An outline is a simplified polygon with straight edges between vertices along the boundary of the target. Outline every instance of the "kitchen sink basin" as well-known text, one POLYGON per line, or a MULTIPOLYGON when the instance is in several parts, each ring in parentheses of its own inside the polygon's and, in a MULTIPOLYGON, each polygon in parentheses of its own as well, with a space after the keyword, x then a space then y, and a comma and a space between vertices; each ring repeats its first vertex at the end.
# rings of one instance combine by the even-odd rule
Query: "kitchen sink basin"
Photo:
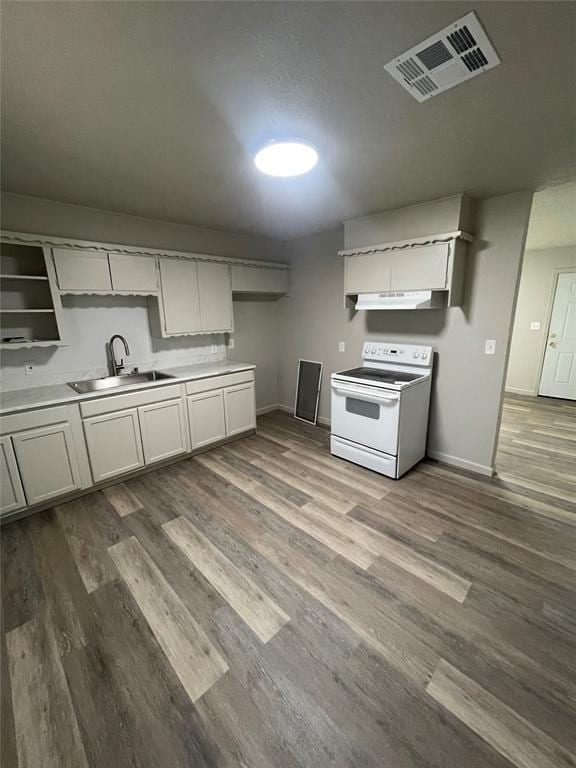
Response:
POLYGON ((156 371, 148 371, 146 372, 138 372, 116 376, 112 376, 89 380, 83 380, 75 382, 69 382, 68 385, 77 392, 83 394, 96 391, 119 388, 131 385, 174 378, 174 376, 156 371))

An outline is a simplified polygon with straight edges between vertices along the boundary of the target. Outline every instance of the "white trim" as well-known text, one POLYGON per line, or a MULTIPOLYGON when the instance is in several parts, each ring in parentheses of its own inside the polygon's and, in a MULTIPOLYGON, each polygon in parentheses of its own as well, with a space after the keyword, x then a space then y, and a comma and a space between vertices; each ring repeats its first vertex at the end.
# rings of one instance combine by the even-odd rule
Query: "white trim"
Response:
POLYGON ((527 389, 515 387, 511 387, 507 386, 505 389, 505 392, 510 393, 523 395, 530 396, 538 396, 538 391, 531 389, 527 389))
POLYGON ((452 232, 434 235, 430 235, 417 238, 412 238, 408 240, 390 242, 381 244, 368 245, 340 251, 338 253, 339 256, 346 256, 363 255, 378 252, 383 252, 393 250, 401 250, 410 248, 449 242, 461 239, 472 243, 474 239, 472 235, 461 230, 452 232))
POLYGON ((495 473, 494 467, 483 465, 444 453, 435 451, 427 451, 427 456, 440 462, 468 470, 475 473, 490 477, 492 477, 495 473))
POLYGON ((145 246, 135 246, 80 240, 73 238, 65 238, 47 235, 40 235, 8 231, 1 231, 0 236, 1 241, 23 244, 39 245, 45 247, 63 247, 101 251, 108 253, 131 254, 156 257, 167 256, 192 259, 200 261, 207 261, 282 270, 289 270, 290 264, 257 260, 251 260, 232 256, 228 257, 180 251, 149 248, 145 246))
POLYGON ((283 409, 281 405, 277 404, 271 404, 273 405, 264 406, 256 410, 256 414, 257 416, 261 415, 277 410, 281 410, 283 409))
POLYGON ((323 364, 322 362, 318 361, 303 359, 299 359, 297 373, 293 414, 294 418, 310 424, 316 425, 318 421, 318 416, 319 400, 322 382, 323 364), (304 362, 311 363, 315 365, 319 365, 320 367, 318 386, 316 397, 316 404, 315 408, 314 421, 312 421, 296 416, 297 404, 298 387, 301 363, 304 362))

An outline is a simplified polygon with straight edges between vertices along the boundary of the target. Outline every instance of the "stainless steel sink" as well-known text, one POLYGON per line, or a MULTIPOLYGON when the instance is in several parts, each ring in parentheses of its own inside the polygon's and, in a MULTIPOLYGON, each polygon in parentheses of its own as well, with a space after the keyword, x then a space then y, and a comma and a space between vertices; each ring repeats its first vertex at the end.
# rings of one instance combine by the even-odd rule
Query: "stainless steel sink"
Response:
POLYGON ((135 384, 158 381, 158 380, 175 378, 174 376, 156 371, 147 371, 121 375, 117 376, 110 376, 97 379, 69 382, 68 385, 77 392, 82 394, 102 390, 118 388, 135 384))

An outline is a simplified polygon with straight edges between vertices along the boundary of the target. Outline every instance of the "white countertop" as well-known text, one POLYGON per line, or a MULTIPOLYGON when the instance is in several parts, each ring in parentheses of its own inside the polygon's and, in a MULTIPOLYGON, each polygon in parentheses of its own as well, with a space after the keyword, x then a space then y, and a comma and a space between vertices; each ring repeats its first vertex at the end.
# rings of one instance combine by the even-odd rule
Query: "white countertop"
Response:
POLYGON ((81 394, 77 392, 65 383, 28 389, 10 391, 2 393, 0 397, 0 414, 4 414, 37 408, 95 399, 142 389, 146 389, 170 385, 184 381, 199 379, 256 369, 254 364, 222 361, 172 368, 154 369, 174 377, 153 382, 147 382, 81 394))

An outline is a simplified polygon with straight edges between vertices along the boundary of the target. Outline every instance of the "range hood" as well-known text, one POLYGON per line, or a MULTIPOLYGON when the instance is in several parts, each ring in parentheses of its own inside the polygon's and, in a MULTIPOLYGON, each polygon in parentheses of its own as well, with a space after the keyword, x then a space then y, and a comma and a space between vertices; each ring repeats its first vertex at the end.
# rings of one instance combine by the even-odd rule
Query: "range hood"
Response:
POLYGON ((419 309, 430 309, 441 308, 445 306, 446 291, 442 290, 422 290, 420 291, 388 292, 380 293, 370 293, 358 294, 357 302, 355 306, 357 310, 396 310, 419 309))

